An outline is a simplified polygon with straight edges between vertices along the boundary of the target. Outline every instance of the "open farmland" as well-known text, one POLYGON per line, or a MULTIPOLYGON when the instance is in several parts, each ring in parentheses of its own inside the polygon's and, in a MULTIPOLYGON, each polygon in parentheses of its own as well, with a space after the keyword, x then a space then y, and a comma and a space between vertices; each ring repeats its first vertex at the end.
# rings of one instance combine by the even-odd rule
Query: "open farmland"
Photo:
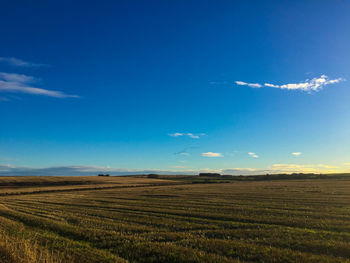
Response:
POLYGON ((188 180, 167 180, 131 177, 107 178, 90 177, 78 178, 34 178, 0 178, 0 262, 213 262, 350 262, 350 179, 327 179, 256 181, 220 183, 192 183, 188 180), (36 185, 29 183, 38 180, 36 185))

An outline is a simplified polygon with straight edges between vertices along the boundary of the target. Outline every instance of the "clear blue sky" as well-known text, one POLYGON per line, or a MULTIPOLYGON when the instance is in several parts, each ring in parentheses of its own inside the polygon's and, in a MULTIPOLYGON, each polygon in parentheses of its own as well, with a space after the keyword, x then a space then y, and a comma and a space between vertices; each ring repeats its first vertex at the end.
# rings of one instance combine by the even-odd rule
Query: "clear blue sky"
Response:
POLYGON ((0 22, 0 171, 20 168, 75 167, 106 167, 111 170, 115 169, 177 171, 217 170, 230 173, 257 173, 263 171, 350 171, 350 2, 338 0, 282 1, 51 1, 6 1, 1 1, 0 22))

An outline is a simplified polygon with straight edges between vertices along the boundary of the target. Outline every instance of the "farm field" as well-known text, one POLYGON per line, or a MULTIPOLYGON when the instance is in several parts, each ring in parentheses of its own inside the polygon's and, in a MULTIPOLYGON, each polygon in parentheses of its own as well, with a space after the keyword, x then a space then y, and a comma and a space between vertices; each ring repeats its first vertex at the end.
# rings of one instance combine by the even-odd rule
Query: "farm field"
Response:
POLYGON ((350 262, 350 179, 320 179, 228 182, 229 183, 192 183, 188 180, 171 180, 134 177, 112 177, 106 178, 90 177, 72 178, 54 177, 11 178, 0 178, 0 262, 97 262, 274 262, 350 262))
POLYGON ((0 177, 0 196, 26 194, 51 192, 49 193, 57 192, 76 191, 100 189, 120 188, 127 187, 135 187, 147 185, 170 184, 174 183, 174 181, 159 179, 148 180, 148 178, 122 177, 100 177, 84 176, 68 177, 28 176, 22 177, 0 177))

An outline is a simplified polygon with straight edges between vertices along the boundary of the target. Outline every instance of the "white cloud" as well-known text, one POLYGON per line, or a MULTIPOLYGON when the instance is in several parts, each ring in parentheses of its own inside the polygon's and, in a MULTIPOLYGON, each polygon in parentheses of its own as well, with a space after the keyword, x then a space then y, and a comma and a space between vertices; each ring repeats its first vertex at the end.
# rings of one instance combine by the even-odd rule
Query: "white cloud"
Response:
POLYGON ((5 62, 13 66, 24 67, 35 67, 48 66, 44 64, 32 63, 34 62, 29 62, 19 59, 12 57, 0 57, 0 62, 5 62))
POLYGON ((180 133, 176 132, 178 133, 173 133, 169 134, 169 136, 174 137, 176 137, 187 136, 194 139, 198 139, 202 136, 207 135, 204 133, 195 134, 191 133, 180 133))
POLYGON ((22 93, 29 94, 46 96, 58 98, 78 98, 78 95, 72 95, 66 94, 60 91, 49 90, 35 87, 32 84, 38 80, 32 76, 22 75, 24 74, 8 73, 0 72, 0 92, 9 93, 22 93))
POLYGON ((236 81, 234 82, 238 85, 247 86, 254 88, 261 88, 262 86, 261 84, 255 83, 248 83, 241 81, 236 81))
POLYGON ((308 79, 303 82, 297 83, 291 83, 279 85, 276 84, 266 83, 262 85, 258 83, 247 83, 242 81, 238 81, 234 82, 238 85, 242 85, 247 86, 254 88, 259 88, 263 86, 267 87, 283 89, 292 90, 300 90, 309 92, 314 91, 316 92, 324 88, 326 85, 339 83, 340 81, 344 81, 344 78, 330 79, 325 75, 321 75, 320 77, 311 79, 310 80, 308 79))
POLYGON ((334 79, 330 79, 325 75, 320 75, 322 76, 318 78, 314 78, 310 80, 307 80, 304 82, 293 84, 285 84, 278 87, 281 89, 295 90, 297 89, 305 91, 318 91, 322 89, 326 85, 338 83, 343 80, 342 78, 334 79))
POLYGON ((277 88, 280 86, 272 84, 268 83, 265 83, 264 86, 269 87, 277 88))
POLYGON ((248 155, 254 158, 259 158, 259 157, 256 153, 252 152, 249 152, 248 155))
POLYGON ((299 156, 303 153, 299 152, 292 152, 294 153, 290 153, 295 156, 299 156))
POLYGON ((220 153, 208 152, 204 153, 201 153, 202 156, 209 157, 222 157, 224 156, 220 153))

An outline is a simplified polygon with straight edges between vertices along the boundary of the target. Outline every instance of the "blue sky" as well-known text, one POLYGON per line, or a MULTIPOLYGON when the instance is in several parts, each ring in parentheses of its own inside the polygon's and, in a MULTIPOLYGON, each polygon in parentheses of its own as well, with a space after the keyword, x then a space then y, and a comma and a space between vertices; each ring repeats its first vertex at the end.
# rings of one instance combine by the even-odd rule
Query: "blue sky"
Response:
POLYGON ((34 1, 2 1, 0 13, 0 117, 0 173, 35 171, 52 167, 80 171, 106 170, 117 173, 151 170, 176 173, 208 170, 234 174, 307 171, 320 172, 337 172, 350 171, 350 73, 350 2, 341 0, 301 1, 34 1))

